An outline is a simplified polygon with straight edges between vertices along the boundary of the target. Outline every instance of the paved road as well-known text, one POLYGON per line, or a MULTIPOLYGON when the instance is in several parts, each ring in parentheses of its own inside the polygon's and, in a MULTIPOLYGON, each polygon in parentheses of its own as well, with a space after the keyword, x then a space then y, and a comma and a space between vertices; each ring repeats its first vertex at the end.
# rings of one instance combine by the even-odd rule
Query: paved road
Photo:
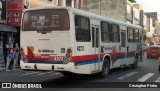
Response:
MULTIPOLYGON (((102 79, 95 75, 80 75, 76 76, 73 78, 67 78, 65 77, 60 73, 52 71, 45 71, 47 72, 39 71, 29 71, 17 70, 5 72, 0 72, 0 82, 39 82, 43 83, 48 82, 82 82, 79 84, 75 84, 75 86, 78 85, 82 85, 82 86, 88 82, 124 82, 153 82, 160 83, 160 73, 159 75, 157 68, 158 70, 158 64, 157 59, 153 58, 152 59, 148 59, 147 60, 146 55, 144 61, 139 63, 138 67, 136 69, 132 69, 129 67, 128 67, 121 69, 116 69, 112 70, 108 77, 103 79, 102 79)), ((74 91, 73 89, 67 90, 69 89, 62 89, 65 91, 74 91)), ((71 86, 70 84, 69 86, 71 86)))

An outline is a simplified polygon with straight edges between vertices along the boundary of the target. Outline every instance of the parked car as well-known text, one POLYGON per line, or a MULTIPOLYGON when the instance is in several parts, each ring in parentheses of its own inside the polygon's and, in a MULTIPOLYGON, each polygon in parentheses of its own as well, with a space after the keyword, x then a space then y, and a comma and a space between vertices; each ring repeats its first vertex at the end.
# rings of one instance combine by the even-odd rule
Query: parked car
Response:
POLYGON ((153 46, 148 47, 147 52, 147 58, 154 57, 160 57, 160 46, 156 45, 151 45, 153 46))

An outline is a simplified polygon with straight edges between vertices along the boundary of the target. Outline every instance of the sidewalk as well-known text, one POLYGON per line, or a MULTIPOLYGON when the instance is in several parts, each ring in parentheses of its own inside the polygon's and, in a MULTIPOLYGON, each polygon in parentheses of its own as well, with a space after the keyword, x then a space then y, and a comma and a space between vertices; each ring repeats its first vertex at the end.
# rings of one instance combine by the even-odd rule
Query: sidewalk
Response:
POLYGON ((19 68, 14 70, 10 69, 12 70, 8 71, 3 70, 5 71, 0 71, 0 78, 7 77, 8 77, 21 74, 25 72, 23 71, 19 68))

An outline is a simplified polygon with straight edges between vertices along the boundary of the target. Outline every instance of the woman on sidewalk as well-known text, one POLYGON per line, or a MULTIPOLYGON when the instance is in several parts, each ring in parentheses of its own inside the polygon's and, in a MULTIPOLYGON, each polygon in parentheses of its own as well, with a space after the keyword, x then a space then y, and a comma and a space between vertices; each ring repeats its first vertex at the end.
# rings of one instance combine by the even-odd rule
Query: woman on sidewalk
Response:
POLYGON ((9 68, 11 60, 13 60, 13 55, 14 51, 13 44, 9 43, 8 45, 7 52, 7 60, 6 67, 6 71, 9 71, 9 68))
POLYGON ((13 65, 13 69, 15 69, 18 61, 19 55, 19 47, 17 42, 15 45, 14 52, 14 56, 13 54, 14 60, 13 65))

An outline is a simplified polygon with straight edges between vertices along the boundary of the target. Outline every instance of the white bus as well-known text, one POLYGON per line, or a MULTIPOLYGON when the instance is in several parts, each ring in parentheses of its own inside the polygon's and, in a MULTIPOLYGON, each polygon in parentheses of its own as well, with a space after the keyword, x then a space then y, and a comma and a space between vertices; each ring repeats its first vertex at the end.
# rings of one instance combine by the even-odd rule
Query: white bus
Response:
POLYGON ((65 7, 44 7, 42 8, 37 8, 29 9, 25 10, 23 15, 22 22, 20 42, 21 48, 21 58, 20 63, 21 69, 36 70, 52 70, 56 71, 61 72, 65 75, 69 73, 85 74, 90 74, 99 73, 101 77, 106 77, 110 69, 131 65, 132 68, 136 68, 140 58, 140 54, 139 51, 141 47, 141 40, 140 38, 142 33, 142 29, 139 25, 135 25, 120 21, 98 15, 81 10, 73 8, 65 7))

